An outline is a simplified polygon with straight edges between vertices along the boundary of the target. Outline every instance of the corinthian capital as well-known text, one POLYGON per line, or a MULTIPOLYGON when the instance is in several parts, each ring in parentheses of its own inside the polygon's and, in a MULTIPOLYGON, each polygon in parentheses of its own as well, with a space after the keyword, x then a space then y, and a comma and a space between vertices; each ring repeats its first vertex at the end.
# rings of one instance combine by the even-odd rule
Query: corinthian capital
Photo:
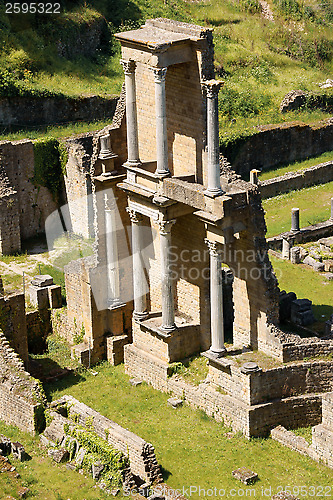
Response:
POLYGON ((161 83, 165 81, 167 69, 166 67, 164 68, 159 68, 151 67, 150 69, 152 70, 154 75, 154 79, 155 83, 161 83))
POLYGON ((162 236, 169 234, 173 225, 174 223, 175 225, 176 220, 172 219, 174 220, 158 220, 159 231, 162 236))
POLYGON ((206 94, 208 98, 212 98, 217 97, 220 89, 224 84, 224 81, 220 80, 208 80, 202 82, 202 87, 206 90, 206 94))
POLYGON ((130 75, 134 73, 136 68, 136 62, 133 60, 127 60, 121 59, 120 62, 123 67, 123 68, 125 75, 130 75))
POLYGON ((217 257, 219 254, 218 248, 218 244, 216 241, 212 241, 207 238, 204 239, 206 245, 208 246, 209 254, 212 256, 217 257))
POLYGON ((126 210, 129 215, 130 219, 133 224, 136 224, 142 221, 142 215, 133 209, 129 207, 127 207, 126 210))

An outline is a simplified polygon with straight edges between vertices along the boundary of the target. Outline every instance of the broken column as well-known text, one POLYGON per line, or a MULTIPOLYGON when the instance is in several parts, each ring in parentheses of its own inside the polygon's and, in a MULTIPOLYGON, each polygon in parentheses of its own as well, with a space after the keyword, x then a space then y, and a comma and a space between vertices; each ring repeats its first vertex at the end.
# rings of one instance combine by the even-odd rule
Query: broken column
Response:
POLYGON ((127 137, 127 143, 128 157, 126 165, 131 166, 137 166, 141 164, 139 157, 138 128, 137 119, 136 96, 135 73, 136 63, 132 60, 120 60, 123 67, 125 76, 126 100, 126 115, 127 137))
POLYGON ((118 156, 114 154, 111 148, 111 139, 109 133, 100 137, 100 143, 101 147, 100 152, 98 157, 102 162, 102 175, 109 176, 115 173, 114 163, 114 159, 118 156))
POLYGON ((286 238, 283 238, 282 243, 282 258, 288 260, 289 260, 290 256, 290 249, 291 245, 290 244, 290 240, 286 238))
POLYGON ((157 167, 155 174, 160 177, 165 177, 171 175, 168 166, 168 154, 167 131, 166 106, 165 81, 166 78, 167 68, 151 68, 154 74, 155 90, 155 102, 156 124, 156 140, 157 162, 157 167))
POLYGON ((219 148, 219 133, 218 110, 218 94, 220 89, 224 82, 215 80, 210 80, 203 83, 204 88, 206 89, 207 101, 207 134, 208 156, 208 185, 205 194, 211 197, 215 197, 224 193, 221 188, 220 179, 219 148))
POLYGON ((291 231, 298 231, 300 230, 299 213, 299 208, 292 208, 291 215, 291 231))
POLYGON ((210 240, 206 238, 205 241, 208 247, 210 256, 210 302, 211 324, 211 345, 210 350, 215 356, 219 357, 223 355, 226 350, 224 344, 224 332, 223 309, 223 293, 222 278, 221 257, 218 251, 218 243, 210 240))
POLYGON ((253 185, 258 185, 258 175, 260 172, 259 170, 253 169, 250 172, 250 183, 255 184, 253 185))
POLYGON ((126 208, 127 211, 130 217, 132 225, 132 244, 133 266, 133 285, 134 305, 133 318, 137 321, 142 321, 148 317, 147 306, 147 299, 146 294, 147 286, 144 262, 142 254, 143 245, 142 230, 142 215, 130 208, 126 208))
POLYGON ((170 258, 171 236, 171 229, 176 220, 160 220, 159 223, 160 243, 161 251, 161 272, 162 294, 162 322, 161 329, 167 333, 169 333, 176 329, 175 321, 174 300, 172 272, 170 258))

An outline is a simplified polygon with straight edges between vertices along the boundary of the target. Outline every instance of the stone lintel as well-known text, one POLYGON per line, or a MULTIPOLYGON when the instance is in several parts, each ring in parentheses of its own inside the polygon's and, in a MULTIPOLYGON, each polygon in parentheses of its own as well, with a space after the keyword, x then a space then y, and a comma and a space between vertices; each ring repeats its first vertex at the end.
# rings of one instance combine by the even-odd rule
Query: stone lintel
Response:
MULTIPOLYGON (((228 370, 229 371, 231 366, 234 365, 232 361, 224 357, 218 357, 212 353, 209 349, 208 351, 202 352, 201 355, 209 360, 209 364, 215 366, 215 367, 224 371, 228 370)), ((228 354, 227 350, 226 352, 226 356, 228 354)))
POLYGON ((97 184, 96 185, 96 190, 105 189, 106 185, 109 184, 115 184, 125 179, 126 178, 126 174, 120 174, 117 172, 111 172, 110 175, 99 175, 94 177, 93 179, 99 183, 97 184))
POLYGON ((155 192, 149 190, 142 187, 125 182, 121 182, 116 186, 120 189, 130 194, 139 196, 140 197, 150 200, 152 200, 155 194, 155 192))

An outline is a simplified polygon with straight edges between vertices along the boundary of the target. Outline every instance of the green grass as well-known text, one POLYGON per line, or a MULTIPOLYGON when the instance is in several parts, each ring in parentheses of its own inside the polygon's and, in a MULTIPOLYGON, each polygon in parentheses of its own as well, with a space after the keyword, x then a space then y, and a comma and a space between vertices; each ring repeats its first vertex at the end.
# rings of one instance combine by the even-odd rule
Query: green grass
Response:
POLYGON ((170 365, 173 369, 173 373, 176 373, 182 376, 187 382, 197 386, 207 377, 208 373, 208 361, 205 357, 199 356, 194 356, 187 360, 180 363, 181 362, 174 363, 170 365))
POLYGON ((309 225, 327 220, 330 216, 330 202, 333 190, 333 182, 315 186, 298 191, 294 191, 271 198, 262 201, 266 213, 267 233, 266 237, 271 237, 290 230, 291 224, 291 209, 297 206, 300 210, 300 227, 305 227, 309 225))
POLYGON ((88 123, 82 122, 78 122, 70 124, 44 127, 40 127, 33 129, 14 132, 8 132, 6 131, 1 134, 1 127, 0 130, 0 140, 8 140, 13 141, 27 138, 32 140, 35 139, 50 137, 63 138, 71 137, 78 134, 97 131, 110 124, 110 120, 103 121, 97 121, 88 123))
MULTIPOLYGON (((260 482, 255 485, 259 497, 262 488, 272 487, 273 493, 281 485, 306 485, 330 485, 333 479, 333 471, 322 466, 286 448, 270 439, 253 439, 248 441, 240 435, 227 436, 229 429, 209 418, 203 412, 192 409, 186 405, 176 410, 172 409, 167 403, 169 395, 161 393, 144 384, 135 388, 129 385, 129 377, 124 374, 123 366, 113 367, 105 363, 95 367, 99 374, 95 377, 86 372, 84 380, 70 387, 64 379, 47 389, 53 400, 64 394, 70 394, 123 426, 136 433, 154 445, 158 461, 163 467, 164 478, 171 487, 176 488, 195 486, 208 489, 212 487, 225 488, 228 492, 227 498, 231 498, 229 491, 233 488, 242 488, 241 484, 232 478, 231 471, 243 465, 259 473, 260 482)), ((190 498, 199 499, 198 493, 194 493, 190 498)), ((244 491, 250 489, 243 486, 244 491)))
POLYGON ((321 274, 316 272, 301 264, 296 266, 287 261, 270 256, 271 261, 279 282, 279 287, 289 292, 294 291, 298 298, 309 298, 313 303, 313 311, 316 319, 320 321, 323 329, 323 322, 327 321, 333 313, 333 306, 332 302, 333 292, 333 282, 326 279, 321 274))
POLYGON ((326 162, 333 160, 333 151, 328 151, 319 156, 315 157, 309 158, 303 161, 293 163, 266 171, 261 172, 259 177, 260 181, 264 181, 270 179, 280 176, 290 172, 294 172, 301 171, 310 167, 326 162))

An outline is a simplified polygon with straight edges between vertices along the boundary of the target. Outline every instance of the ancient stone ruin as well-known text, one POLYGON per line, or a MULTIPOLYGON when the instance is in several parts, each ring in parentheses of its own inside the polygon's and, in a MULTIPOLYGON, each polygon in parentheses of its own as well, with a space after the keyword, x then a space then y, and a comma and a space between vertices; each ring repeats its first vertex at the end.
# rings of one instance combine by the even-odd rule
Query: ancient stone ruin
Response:
MULTIPOLYGON (((125 84, 111 125, 94 135, 86 134, 67 142, 69 153, 65 183, 68 204, 45 219, 46 233, 63 231, 63 220, 74 233, 95 238, 93 255, 73 261, 65 267, 67 310, 52 311, 52 326, 71 342, 79 327, 83 334, 82 343, 73 347, 73 352, 86 366, 104 358, 114 365, 123 362, 128 374, 204 410, 218 421, 224 421, 248 437, 266 435, 277 425, 293 428, 321 424, 323 395, 333 389, 333 362, 328 358, 333 352, 333 338, 302 337, 280 329, 279 306, 280 290, 269 259, 265 221, 259 186, 255 182, 245 182, 219 154, 218 94, 224 83, 214 79, 212 34, 210 29, 165 19, 153 19, 137 30, 116 34, 122 46, 122 63, 125 74, 125 84), (173 365, 199 353, 208 360, 208 376, 198 387, 192 386, 173 373, 173 365), (231 330, 232 342, 226 346, 225 333, 231 330), (273 366, 264 364, 266 357, 274 361, 273 366)), ((46 282, 35 283, 31 292, 37 301, 56 296, 42 290, 46 282)), ((17 198, 6 180, 1 204, 17 198)), ((18 221, 10 222, 8 209, 0 240, 7 241, 6 228, 15 226, 18 221)), ((328 419, 315 433, 326 432, 328 419)), ((317 455, 325 457, 319 450, 322 442, 318 437, 317 455)), ((8 249, 18 246, 8 242, 8 249)), ((4 152, 10 146, 1 144, 4 152)))

